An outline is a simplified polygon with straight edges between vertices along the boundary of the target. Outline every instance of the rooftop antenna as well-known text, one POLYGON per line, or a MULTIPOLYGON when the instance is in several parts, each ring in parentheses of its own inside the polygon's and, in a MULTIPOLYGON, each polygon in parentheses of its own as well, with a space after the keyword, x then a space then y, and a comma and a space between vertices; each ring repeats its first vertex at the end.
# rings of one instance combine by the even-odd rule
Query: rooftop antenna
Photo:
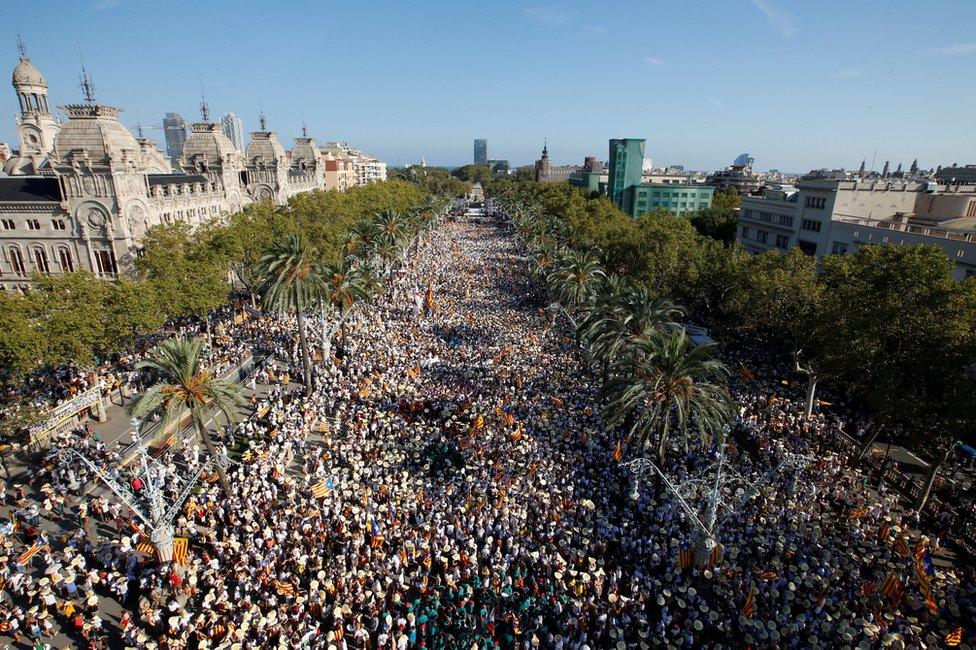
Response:
POLYGON ((205 94, 204 87, 201 81, 201 99, 200 110, 203 122, 209 122, 210 120, 209 106, 206 99, 205 94))
POLYGON ((28 59, 27 54, 26 47, 22 38, 19 33, 17 36, 17 48, 21 59, 28 59))
POLYGON ((81 61, 82 72, 80 84, 85 101, 89 103, 95 103, 95 89, 90 76, 87 72, 84 62, 81 49, 79 44, 78 48, 79 52, 79 57, 81 61))

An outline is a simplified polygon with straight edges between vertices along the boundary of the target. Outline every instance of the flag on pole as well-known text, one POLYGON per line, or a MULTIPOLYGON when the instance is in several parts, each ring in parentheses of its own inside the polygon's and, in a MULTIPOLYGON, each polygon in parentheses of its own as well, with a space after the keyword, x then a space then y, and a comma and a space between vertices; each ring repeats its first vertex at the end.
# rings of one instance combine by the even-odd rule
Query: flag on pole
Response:
POLYGON ((742 615, 749 619, 755 611, 755 594, 756 590, 752 582, 749 587, 745 602, 742 609, 742 615))
POLYGON ((184 565, 189 563, 188 556, 188 538, 179 537, 173 539, 173 560, 178 564, 182 564, 184 565))
POLYGON ((744 363, 740 362, 740 375, 742 379, 749 381, 755 381, 756 377, 755 373, 747 366, 744 363))
POLYGON ((48 546, 44 544, 35 544, 19 556, 17 562, 21 565, 25 565, 29 563, 36 554, 48 546))
POLYGON ((930 612, 933 616, 937 615, 939 610, 937 602, 935 601, 933 593, 932 594, 931 589, 926 597, 926 604, 930 612))
POLYGON ((618 440, 616 447, 613 453, 613 460, 616 462, 620 462, 623 456, 623 452, 622 445, 621 441, 618 440))
POLYGON ((718 543, 716 543, 709 555, 707 562, 707 566, 715 566, 719 564, 722 560, 724 552, 724 549, 722 545, 718 543))

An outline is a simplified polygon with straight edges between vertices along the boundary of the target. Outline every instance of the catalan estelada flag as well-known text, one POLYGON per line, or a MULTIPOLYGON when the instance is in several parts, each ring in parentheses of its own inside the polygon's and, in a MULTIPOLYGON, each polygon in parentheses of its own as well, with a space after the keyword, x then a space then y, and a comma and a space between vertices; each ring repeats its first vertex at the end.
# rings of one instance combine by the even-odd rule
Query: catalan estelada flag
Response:
POLYGON ((930 612, 933 616, 937 615, 939 610, 937 602, 935 601, 933 593, 930 590, 926 598, 926 604, 930 612))
POLYGON ((694 565, 694 549, 686 542, 681 544, 678 551, 678 561, 680 569, 683 570, 694 565))
POLYGON ((29 563, 35 555, 48 546, 44 544, 35 544, 19 556, 17 562, 21 565, 25 565, 29 563))
POLYGON ((523 436, 523 430, 520 422, 516 429, 511 436, 511 440, 514 442, 518 442, 523 436))
POLYGON ((623 452, 622 445, 621 441, 618 440, 616 447, 613 454, 613 460, 616 462, 620 462, 623 456, 623 452))
POLYGON ((962 641, 962 628, 960 625, 956 630, 945 637, 945 641, 946 645, 951 646, 958 646, 962 641))
POLYGON ((742 615, 749 619, 755 611, 755 588, 753 584, 750 584, 744 604, 742 608, 742 615))
POLYGON ((179 537, 173 539, 173 552, 172 556, 174 561, 178 564, 188 564, 188 539, 186 538, 179 537))
POLYGON ((713 566, 717 565, 721 562, 723 555, 723 548, 721 544, 716 543, 709 555, 707 562, 707 566, 713 566))
POLYGON ((327 480, 322 480, 315 484, 311 488, 311 493, 314 498, 323 498, 332 488, 332 480, 331 478, 327 480))
POLYGON ((370 543, 372 548, 378 548, 382 545, 385 540, 385 538, 375 520, 374 518, 371 522, 371 539, 370 543))

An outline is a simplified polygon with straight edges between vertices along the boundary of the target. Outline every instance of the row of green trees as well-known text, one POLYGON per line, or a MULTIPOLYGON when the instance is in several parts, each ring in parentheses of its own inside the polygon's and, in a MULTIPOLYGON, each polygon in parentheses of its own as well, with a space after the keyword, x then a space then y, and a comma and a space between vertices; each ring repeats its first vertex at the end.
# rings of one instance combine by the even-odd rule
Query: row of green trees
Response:
POLYGON ((752 352, 759 350, 787 363, 807 381, 806 410, 814 408, 816 391, 821 382, 854 399, 870 418, 871 426, 858 459, 878 435, 916 448, 934 460, 928 483, 957 441, 973 442, 976 430, 976 411, 971 407, 976 390, 976 278, 960 282, 952 278, 953 262, 936 246, 868 246, 850 254, 813 259, 797 251, 751 255, 735 245, 700 234, 689 219, 661 211, 635 220, 619 211, 606 197, 589 197, 569 185, 494 182, 488 192, 510 204, 537 206, 534 216, 549 218, 569 247, 599 247, 606 274, 615 274, 640 286, 649 300, 667 299, 686 306, 689 320, 709 327, 719 339, 752 352))
POLYGON ((0 292, 0 383, 14 386, 39 368, 55 368, 71 362, 84 367, 95 365, 99 360, 133 349, 145 335, 157 330, 168 320, 184 317, 198 318, 209 328, 209 313, 228 303, 235 291, 244 290, 256 304, 259 279, 256 266, 270 245, 284 236, 300 233, 322 263, 335 263, 346 257, 349 237, 363 218, 382 211, 402 212, 422 203, 429 194, 417 185, 401 181, 388 181, 337 192, 314 191, 293 197, 284 208, 266 202, 251 205, 228 218, 193 229, 184 223, 153 227, 145 236, 141 253, 134 261, 134 273, 115 282, 105 282, 85 272, 35 278, 33 288, 25 295, 0 292))
POLYGON ((447 199, 430 198, 415 209, 402 212, 389 210, 358 220, 349 231, 342 247, 344 255, 331 261, 325 257, 301 235, 292 234, 275 241, 260 259, 254 270, 258 279, 257 292, 266 308, 296 315, 303 363, 304 382, 307 388, 312 388, 312 365, 308 338, 307 317, 314 312, 321 313, 321 337, 323 360, 328 363, 332 336, 337 328, 340 333, 340 341, 344 342, 346 317, 357 304, 380 292, 397 265, 404 260, 409 249, 423 231, 447 206, 447 199))
MULTIPOLYGON (((322 342, 327 347, 332 332, 327 326, 327 317, 337 317, 341 323, 355 305, 378 294, 394 265, 405 256, 412 243, 448 204, 444 199, 429 198, 406 212, 388 210, 358 219, 349 230, 341 248, 347 254, 331 260, 322 256, 304 235, 294 233, 282 235, 268 246, 254 267, 257 293, 266 309, 296 314, 306 387, 312 387, 312 366, 306 321, 310 312, 320 309, 323 317, 322 342)), ((162 342, 137 368, 152 371, 157 380, 128 405, 129 414, 145 422, 151 416, 158 415, 164 427, 188 412, 194 427, 212 458, 220 456, 206 426, 207 413, 218 410, 229 423, 236 419, 244 402, 241 385, 212 376, 203 363, 200 339, 174 338, 162 342)), ((223 462, 214 464, 223 489, 229 492, 230 486, 223 462)), ((324 362, 328 363, 329 355, 324 354, 324 362)))
POLYGON ((536 213, 509 199, 505 207, 532 256, 531 271, 546 284, 550 297, 565 309, 599 374, 606 423, 621 426, 629 449, 635 454, 654 444, 658 460, 663 463, 675 434, 687 452, 693 432, 708 439, 721 434, 732 415, 727 388, 728 370, 716 357, 717 347, 713 344, 695 345, 679 322, 685 310, 667 299, 654 299, 644 286, 605 269, 600 249, 583 244, 569 245, 574 238, 573 229, 557 218, 536 213))

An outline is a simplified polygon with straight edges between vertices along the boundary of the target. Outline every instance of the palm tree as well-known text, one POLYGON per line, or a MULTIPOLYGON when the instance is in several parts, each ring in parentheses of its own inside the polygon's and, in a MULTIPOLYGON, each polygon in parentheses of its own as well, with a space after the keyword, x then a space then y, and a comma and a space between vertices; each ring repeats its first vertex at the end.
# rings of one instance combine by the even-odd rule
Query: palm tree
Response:
POLYGON ((305 311, 318 303, 323 291, 323 281, 310 249, 304 240, 298 235, 290 235, 275 242, 267 251, 258 264, 258 271, 262 279, 257 290, 266 308, 282 312, 294 311, 297 319, 302 355, 305 388, 310 391, 312 387, 312 364, 309 351, 305 319, 305 311))
POLYGON ((568 309, 572 309, 590 303, 595 292, 605 277, 605 272, 595 250, 581 250, 565 249, 557 262, 553 271, 549 274, 547 281, 552 295, 568 309))
POLYGON ((685 315, 684 309, 667 299, 652 299, 646 288, 614 275, 607 278, 601 291, 602 298, 581 322, 580 327, 582 333, 590 343, 595 356, 605 365, 620 353, 627 344, 661 329, 677 330, 680 326, 677 321, 685 315))
POLYGON ((322 351, 324 359, 331 356, 330 352, 332 332, 327 329, 328 314, 338 314, 340 318, 339 325, 341 329, 341 342, 345 343, 345 319, 356 303, 369 295, 369 282, 363 269, 356 258, 350 256, 333 263, 319 265, 317 272, 323 281, 323 288, 320 297, 323 323, 322 351))
POLYGON ((652 439, 656 441, 658 461, 663 463, 673 422, 676 430, 683 438, 687 449, 689 429, 693 421, 702 436, 719 433, 731 417, 731 400, 726 389, 728 370, 715 356, 717 344, 695 345, 683 328, 677 331, 658 330, 630 342, 625 351, 610 363, 608 378, 603 388, 603 395, 607 400, 606 410, 607 422, 612 425, 624 423, 628 444, 638 451, 644 448, 652 439))
POLYGON ((184 411, 189 411, 191 421, 211 457, 218 461, 216 466, 220 482, 226 493, 229 489, 229 482, 205 423, 205 418, 209 409, 214 408, 224 415, 228 423, 235 421, 240 408, 246 403, 239 385, 230 381, 213 377, 208 369, 203 368, 200 355, 202 344, 199 339, 175 338, 164 341, 154 349, 149 358, 138 363, 137 369, 153 369, 159 377, 159 381, 133 399, 127 408, 128 414, 145 422, 148 415, 157 414, 161 416, 160 431, 181 418, 184 411))

